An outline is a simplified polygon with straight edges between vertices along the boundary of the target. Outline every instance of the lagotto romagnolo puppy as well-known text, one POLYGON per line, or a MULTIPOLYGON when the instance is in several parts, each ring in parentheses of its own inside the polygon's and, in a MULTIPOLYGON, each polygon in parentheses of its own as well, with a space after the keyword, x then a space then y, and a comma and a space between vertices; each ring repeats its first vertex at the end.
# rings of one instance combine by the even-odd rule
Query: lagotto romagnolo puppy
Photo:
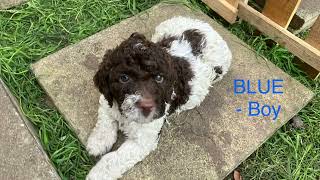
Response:
POLYGON ((156 29, 151 41, 147 40, 142 34, 134 33, 113 50, 108 50, 104 56, 98 71, 94 77, 94 83, 101 93, 97 124, 88 138, 87 149, 91 155, 102 157, 87 175, 88 180, 107 180, 120 178, 124 173, 144 158, 157 147, 160 131, 167 116, 175 112, 179 112, 199 106, 209 92, 209 89, 213 83, 221 79, 226 74, 231 63, 232 55, 226 43, 218 33, 208 24, 199 20, 183 17, 175 17, 161 23, 156 29), (118 130, 122 130, 127 137, 125 142, 115 151, 107 153, 116 141, 118 130))

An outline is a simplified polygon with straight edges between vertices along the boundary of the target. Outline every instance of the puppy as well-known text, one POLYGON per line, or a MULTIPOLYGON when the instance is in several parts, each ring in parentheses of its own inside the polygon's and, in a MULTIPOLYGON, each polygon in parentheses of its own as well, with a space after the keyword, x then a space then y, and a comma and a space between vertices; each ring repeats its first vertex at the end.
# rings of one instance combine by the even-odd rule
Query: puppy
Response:
POLYGON ((108 50, 104 56, 98 71, 94 77, 94 82, 101 94, 99 102, 98 119, 97 124, 88 138, 87 147, 89 154, 102 157, 89 173, 87 177, 88 180, 108 180, 120 178, 124 173, 144 158, 157 147, 160 131, 167 116, 175 112, 179 112, 199 106, 209 92, 209 89, 213 83, 219 81, 227 72, 231 62, 232 56, 226 43, 217 32, 213 30, 211 26, 199 20, 183 17, 175 17, 161 23, 156 29, 151 41, 147 40, 143 34, 134 33, 113 50, 108 50), (122 130, 128 139, 115 151, 106 154, 117 140, 117 130, 122 130))

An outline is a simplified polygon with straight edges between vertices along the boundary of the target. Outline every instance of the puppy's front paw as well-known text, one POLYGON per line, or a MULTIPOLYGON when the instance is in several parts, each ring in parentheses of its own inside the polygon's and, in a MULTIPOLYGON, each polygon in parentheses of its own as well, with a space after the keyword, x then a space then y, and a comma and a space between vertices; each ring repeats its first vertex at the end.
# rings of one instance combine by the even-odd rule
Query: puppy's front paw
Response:
POLYGON ((116 137, 109 137, 104 135, 96 134, 91 134, 89 138, 88 139, 86 148, 90 155, 96 156, 100 156, 104 154, 109 151, 112 147, 116 140, 116 137))
POLYGON ((86 180, 116 180, 116 178, 110 177, 108 174, 107 175, 103 169, 99 169, 95 167, 91 170, 90 171, 88 175, 87 174, 86 180))
POLYGON ((86 180, 116 180, 117 178, 121 178, 121 172, 119 167, 117 166, 119 163, 117 155, 114 151, 103 156, 98 162, 90 171, 86 178, 86 180))

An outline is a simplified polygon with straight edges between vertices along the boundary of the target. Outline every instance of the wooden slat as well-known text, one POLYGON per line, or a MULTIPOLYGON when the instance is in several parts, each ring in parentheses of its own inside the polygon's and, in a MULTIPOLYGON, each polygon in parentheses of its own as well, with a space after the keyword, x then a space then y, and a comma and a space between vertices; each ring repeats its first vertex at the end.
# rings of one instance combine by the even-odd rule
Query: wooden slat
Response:
POLYGON ((311 66, 319 71, 320 69, 320 51, 308 44, 308 43, 297 37, 282 27, 254 9, 241 1, 239 3, 238 16, 242 19, 248 22, 257 28, 257 29, 271 37, 275 41, 284 46, 291 52, 298 57, 311 66))
POLYGON ((226 0, 229 4, 236 8, 237 8, 238 4, 238 0, 226 0))
POLYGON ((277 23, 278 24, 283 27, 286 28, 288 27, 291 20, 297 9, 300 4, 301 0, 266 0, 265 5, 263 9, 262 13, 270 19, 277 23))
POLYGON ((312 27, 308 36, 305 41, 309 43, 311 45, 319 50, 320 50, 320 16, 319 16, 316 21, 312 27))
MULTIPOLYGON (((238 13, 237 7, 236 7, 232 5, 228 2, 225 0, 201 0, 206 4, 213 10, 221 16, 227 21, 232 24, 233 23, 236 21, 237 15, 237 11, 238 13)), ((238 4, 238 2, 240 0, 236 0, 238 4)), ((229 0, 231 1, 233 0, 229 0)))
POLYGON ((248 4, 248 1, 250 0, 241 0, 246 4, 248 4))
MULTIPOLYGON (((315 23, 312 27, 309 34, 306 39, 305 41, 311 45, 315 48, 319 50, 320 50, 320 17, 318 17, 315 23)), ((315 79, 320 76, 320 72, 314 68, 307 64, 301 61, 300 59, 296 58, 295 59, 295 63, 297 63, 311 78, 315 79)))

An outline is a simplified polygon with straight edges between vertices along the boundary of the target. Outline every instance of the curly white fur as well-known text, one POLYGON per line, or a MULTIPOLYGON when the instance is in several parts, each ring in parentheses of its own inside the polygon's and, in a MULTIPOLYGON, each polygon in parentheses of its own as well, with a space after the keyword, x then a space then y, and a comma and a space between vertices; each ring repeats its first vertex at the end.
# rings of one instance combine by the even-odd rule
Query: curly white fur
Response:
MULTIPOLYGON (((105 154, 89 173, 87 177, 88 180, 110 180, 120 178, 123 174, 137 163, 142 160, 152 151, 157 147, 159 133, 166 117, 167 113, 162 117, 147 123, 143 123, 138 120, 133 121, 130 117, 136 118, 140 116, 133 110, 126 117, 121 115, 115 103, 111 109, 103 95, 100 96, 100 103, 98 121, 89 138, 87 144, 87 149, 91 155, 97 156, 105 154), (127 140, 116 151, 104 154, 111 149, 117 138, 117 132, 118 128, 124 132, 127 136, 127 140)), ((231 62, 232 55, 226 43, 217 32, 212 29, 210 25, 199 20, 183 17, 175 17, 162 23, 156 27, 155 33, 152 38, 153 43, 159 41, 165 37, 170 36, 181 36, 184 31, 191 29, 198 29, 200 33, 204 35, 204 39, 206 43, 202 43, 203 47, 201 56, 194 56, 189 42, 183 38, 172 42, 170 49, 167 50, 171 55, 182 57, 190 63, 194 76, 189 83, 191 87, 191 93, 188 101, 177 110, 177 112, 194 108, 200 104, 208 93, 211 85, 222 78, 227 72, 231 62), (217 66, 222 67, 222 74, 218 77, 213 68, 217 66)), ((124 108, 131 108, 130 102, 140 97, 139 95, 128 96, 127 101, 121 105, 124 108)), ((170 105, 166 103, 166 110, 168 110, 170 105)))

